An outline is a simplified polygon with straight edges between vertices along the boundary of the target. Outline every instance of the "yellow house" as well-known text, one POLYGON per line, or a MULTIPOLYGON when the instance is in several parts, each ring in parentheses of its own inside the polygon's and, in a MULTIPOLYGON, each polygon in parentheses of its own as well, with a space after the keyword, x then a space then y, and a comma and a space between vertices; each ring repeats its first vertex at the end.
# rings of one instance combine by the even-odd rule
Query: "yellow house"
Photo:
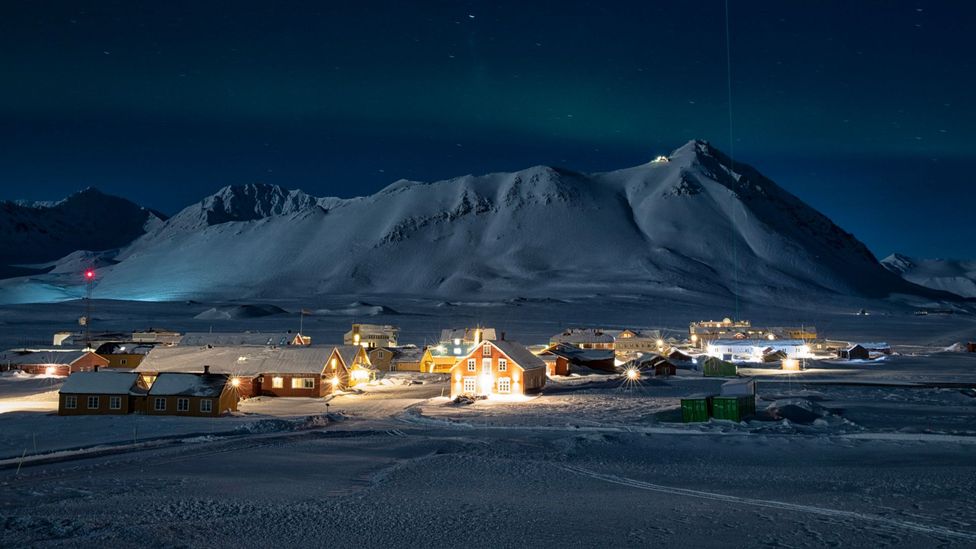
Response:
POLYGON ((364 347, 357 345, 343 345, 334 347, 327 361, 323 375, 328 379, 334 390, 340 390, 375 380, 376 372, 371 363, 364 347))

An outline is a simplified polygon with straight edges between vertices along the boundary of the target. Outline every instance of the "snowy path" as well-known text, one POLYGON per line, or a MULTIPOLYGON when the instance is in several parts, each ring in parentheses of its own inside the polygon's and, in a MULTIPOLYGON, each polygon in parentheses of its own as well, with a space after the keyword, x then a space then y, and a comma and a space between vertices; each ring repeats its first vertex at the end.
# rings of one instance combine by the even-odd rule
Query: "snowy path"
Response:
POLYGON ((815 514, 840 519, 874 523, 887 527, 910 530, 925 534, 947 536, 976 542, 976 533, 959 531, 935 525, 928 525, 867 514, 791 503, 779 501, 740 497, 710 492, 658 485, 638 480, 600 473, 580 467, 563 464, 560 468, 571 473, 611 483, 639 489, 697 498, 726 502, 735 504, 774 508, 778 510, 815 514))

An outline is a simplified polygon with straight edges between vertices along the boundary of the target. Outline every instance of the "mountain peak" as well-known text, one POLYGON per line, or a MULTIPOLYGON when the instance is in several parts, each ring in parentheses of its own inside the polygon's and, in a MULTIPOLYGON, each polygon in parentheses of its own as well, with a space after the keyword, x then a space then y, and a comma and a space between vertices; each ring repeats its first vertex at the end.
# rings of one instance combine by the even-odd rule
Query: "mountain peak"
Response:
POLYGON ((205 214, 207 225, 213 225, 233 221, 249 221, 277 215, 284 215, 309 209, 316 206, 318 200, 300 190, 288 190, 275 184, 251 183, 249 184, 225 186, 199 203, 199 210, 205 214))

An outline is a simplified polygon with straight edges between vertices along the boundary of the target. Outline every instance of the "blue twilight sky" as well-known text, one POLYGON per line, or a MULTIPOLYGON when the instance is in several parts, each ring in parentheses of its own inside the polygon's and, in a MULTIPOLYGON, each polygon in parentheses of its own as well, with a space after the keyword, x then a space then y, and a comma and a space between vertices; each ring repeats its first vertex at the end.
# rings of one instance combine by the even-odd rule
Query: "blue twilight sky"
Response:
MULTIPOLYGON (((0 5, 0 198, 53 199, 92 185, 170 214, 227 184, 268 182, 321 195, 354 196, 372 193, 399 178, 426 180, 552 164, 587 172, 636 165, 698 137, 729 151, 724 1, 677 2, 427 2, 73 2, 10 0, 0 5)), ((976 76, 969 35, 976 26, 976 3, 965 1, 730 1, 734 152, 866 242, 880 258, 895 250, 922 257, 976 257, 974 223, 976 112, 971 102, 976 76)))

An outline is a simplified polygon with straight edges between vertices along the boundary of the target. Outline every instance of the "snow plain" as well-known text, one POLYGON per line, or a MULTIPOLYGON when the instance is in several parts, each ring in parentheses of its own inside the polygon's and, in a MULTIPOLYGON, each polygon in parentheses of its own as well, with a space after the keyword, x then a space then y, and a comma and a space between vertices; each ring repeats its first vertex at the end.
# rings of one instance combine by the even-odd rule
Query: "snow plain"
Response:
MULTIPOLYGON (((868 302, 813 311, 745 305, 741 314, 759 324, 812 324, 830 338, 890 341, 898 354, 879 362, 812 362, 803 373, 789 375, 757 365, 760 414, 745 423, 682 424, 676 407, 682 395, 715 391, 720 383, 684 369, 676 377, 629 386, 615 376, 569 377, 553 381, 540 397, 457 406, 442 397, 448 385, 436 376, 393 376, 359 392, 324 400, 259 398, 242 404, 242 415, 224 419, 52 416, 57 378, 0 375, 0 470, 0 546, 228 546, 311 545, 409 547, 615 546, 970 547, 976 544, 976 511, 971 504, 976 478, 976 355, 942 350, 976 335, 976 320, 969 314, 916 316, 898 303, 868 302), (862 304, 872 315, 853 315, 862 304)), ((352 320, 399 324, 403 342, 423 344, 445 327, 479 324, 505 330, 508 338, 536 344, 569 325, 628 326, 684 330, 690 320, 719 316, 701 306, 623 294, 575 300, 514 300, 454 303, 373 296, 338 297, 306 303, 272 302, 289 313, 251 318, 195 319, 208 309, 253 303, 161 303, 95 302, 97 330, 155 327, 205 331, 298 329, 300 307, 331 312, 304 316, 304 330, 317 343, 337 342, 352 320), (374 316, 355 302, 381 307, 374 316)), ((83 304, 65 303, 0 307, 4 347, 39 341, 70 325, 83 304)))

